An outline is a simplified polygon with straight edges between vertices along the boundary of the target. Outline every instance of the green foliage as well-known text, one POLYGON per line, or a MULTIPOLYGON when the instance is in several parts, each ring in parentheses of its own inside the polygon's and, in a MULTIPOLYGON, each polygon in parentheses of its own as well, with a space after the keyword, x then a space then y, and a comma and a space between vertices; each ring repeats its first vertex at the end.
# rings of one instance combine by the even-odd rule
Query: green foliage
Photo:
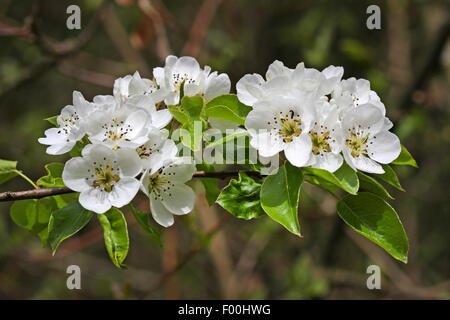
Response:
POLYGON ((252 108, 240 102, 235 94, 226 94, 217 97, 213 99, 206 104, 206 114, 208 117, 225 120, 244 125, 246 116, 252 109, 252 108))
POLYGON ((399 190, 401 191, 405 191, 401 185, 396 173, 395 172, 389 165, 385 164, 381 164, 383 169, 384 169, 385 173, 383 174, 376 175, 377 177, 393 186, 399 190))
POLYGON ((62 177, 62 173, 64 168, 64 164, 60 163, 50 163, 44 166, 48 174, 45 176, 40 178, 36 183, 38 186, 47 187, 45 188, 57 187, 61 187, 65 186, 65 185, 61 177, 62 177))
POLYGON ((57 120, 58 116, 54 116, 50 117, 45 119, 43 119, 47 121, 56 127, 58 127, 58 125, 57 120))
POLYGON ((229 183, 221 192, 217 199, 217 203, 236 217, 248 220, 259 217, 264 214, 260 201, 261 183, 257 182, 246 174, 242 172, 239 172, 239 180, 231 179, 229 183))
POLYGON ((418 168, 417 162, 415 160, 406 148, 402 144, 401 148, 401 152, 397 159, 392 162, 392 164, 401 165, 408 165, 418 168))
POLYGON ((93 213, 85 209, 77 201, 71 203, 64 207, 53 212, 50 218, 48 226, 48 240, 52 249, 53 256, 55 254, 57 249, 62 241, 73 235, 83 228, 88 223, 92 217, 93 213))
POLYGON ((129 246, 129 241, 127 225, 125 218, 120 210, 116 208, 112 208, 103 214, 98 214, 97 217, 103 229, 105 245, 108 253, 115 266, 121 269, 126 269, 127 267, 122 263, 128 254, 129 246))
POLYGON ((394 199, 382 185, 373 178, 361 172, 356 173, 358 174, 360 185, 360 189, 367 191, 388 199, 394 199))
POLYGON ((352 228, 356 231, 383 248, 391 255, 395 258, 405 263, 407 262, 408 246, 408 240, 402 225, 397 214, 393 208, 381 198, 373 194, 367 193, 361 193, 355 196, 349 195, 340 200, 337 205, 337 210, 340 217, 352 228))
MULTIPOLYGON (((342 163, 344 164, 336 171, 332 173, 326 170, 314 168, 307 167, 302 170, 308 175, 312 175, 333 184, 351 194, 357 194, 359 187, 359 181, 356 172, 350 167, 346 163, 342 163)), ((320 180, 317 180, 317 183, 320 184, 320 180)))
POLYGON ((198 96, 192 97, 182 97, 180 106, 169 105, 168 108, 171 113, 176 120, 181 123, 181 128, 187 130, 190 134, 190 141, 187 141, 186 137, 181 134, 181 142, 188 147, 195 151, 200 149, 201 144, 202 140, 202 134, 203 130, 206 126, 206 121, 204 117, 204 101, 202 97, 198 96), (200 132, 195 132, 195 121, 200 121, 201 125, 200 132))
POLYGON ((0 159, 0 184, 1 184, 13 178, 18 175, 17 168, 16 170, 17 162, 17 161, 4 160, 0 159))
POLYGON ((265 212, 275 221, 281 224, 291 232, 301 237, 298 215, 298 204, 301 185, 303 181, 303 175, 301 169, 293 166, 288 161, 283 166, 279 168, 277 173, 266 177, 262 185, 260 194, 261 200, 261 205, 265 212))
POLYGON ((141 227, 153 237, 154 237, 158 243, 162 248, 162 243, 161 234, 154 228, 150 225, 149 220, 149 213, 145 211, 136 211, 132 204, 129 204, 129 207, 133 215, 141 227))
POLYGON ((31 199, 15 201, 10 209, 10 215, 13 221, 18 225, 28 230, 31 234, 40 236, 44 247, 46 243, 48 235, 48 225, 51 213, 56 207, 56 201, 51 197, 40 199, 31 199))
POLYGON ((211 206, 216 202, 218 195, 219 197, 220 190, 218 186, 218 179, 216 178, 200 178, 199 180, 201 181, 204 186, 205 192, 205 196, 209 205, 211 206))

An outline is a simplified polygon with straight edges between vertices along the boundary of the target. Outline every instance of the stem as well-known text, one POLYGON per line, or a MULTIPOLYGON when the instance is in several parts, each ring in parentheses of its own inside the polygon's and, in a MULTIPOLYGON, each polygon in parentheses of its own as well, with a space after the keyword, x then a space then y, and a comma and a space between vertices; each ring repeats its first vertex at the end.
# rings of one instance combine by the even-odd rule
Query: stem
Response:
MULTIPOLYGON (((27 177, 18 170, 18 174, 32 184, 35 189, 33 190, 29 190, 13 192, 8 191, 6 192, 0 193, 0 202, 9 201, 21 200, 26 199, 36 199, 45 197, 50 196, 76 192, 66 187, 44 188, 39 188, 27 177)), ((212 178, 225 179, 225 178, 238 175, 239 171, 210 172, 202 171, 197 171, 193 177, 202 178, 212 178)), ((250 171, 240 171, 245 173, 248 175, 259 177, 262 177, 258 172, 250 171)))
POLYGON ((39 189, 39 187, 28 177, 19 170, 16 170, 14 171, 24 179, 30 183, 35 189, 39 189))

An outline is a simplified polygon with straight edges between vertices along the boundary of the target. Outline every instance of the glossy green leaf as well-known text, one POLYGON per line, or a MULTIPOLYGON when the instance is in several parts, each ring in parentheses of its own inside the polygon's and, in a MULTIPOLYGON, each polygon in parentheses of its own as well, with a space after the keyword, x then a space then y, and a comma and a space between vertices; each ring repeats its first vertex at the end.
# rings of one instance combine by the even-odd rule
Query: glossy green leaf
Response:
POLYGON ((392 164, 401 165, 409 165, 418 168, 417 162, 415 160, 406 148, 402 144, 401 148, 401 152, 397 159, 392 162, 392 164))
POLYGON ((303 168, 304 172, 309 175, 314 175, 339 187, 351 194, 357 194, 359 187, 359 181, 356 172, 344 162, 342 166, 336 171, 332 173, 326 170, 314 168, 307 167, 303 168))
POLYGON ((153 237, 157 240, 158 244, 162 247, 162 243, 161 234, 154 228, 150 225, 149 220, 149 213, 145 211, 138 211, 130 204, 129 206, 132 213, 135 218, 141 227, 153 237))
POLYGON ((62 177, 62 172, 64 168, 64 164, 60 163, 50 163, 46 165, 45 166, 45 170, 47 171, 47 175, 40 178, 36 183, 39 186, 50 188, 55 187, 61 187, 65 186, 65 185, 61 177, 62 177))
POLYGON ((407 262, 408 246, 408 240, 406 234, 397 214, 393 208, 380 197, 369 193, 361 193, 355 196, 349 195, 340 200, 337 205, 337 211, 340 217, 354 230, 380 246, 395 258, 405 263, 407 262))
POLYGON ((17 161, 4 160, 0 159, 0 184, 1 184, 13 178, 18 175, 17 168, 16 170, 17 162, 17 161))
POLYGON ((285 165, 279 168, 276 174, 267 176, 264 180, 261 189, 260 198, 261 196, 261 205, 264 210, 272 219, 281 224, 291 232, 301 237, 298 215, 298 207, 300 188, 303 181, 303 175, 301 169, 293 166, 288 161, 285 165))
POLYGON ((251 219, 256 218, 264 214, 260 201, 261 183, 257 182, 243 172, 239 172, 239 180, 231 179, 228 185, 222 190, 217 199, 217 203, 236 217, 248 220, 251 219))
POLYGON ((390 166, 385 164, 381 164, 385 172, 384 174, 377 174, 376 177, 388 183, 398 189, 398 190, 405 191, 401 185, 399 180, 395 172, 390 166))
POLYGON ((211 206, 215 203, 220 193, 220 190, 218 186, 218 179, 216 178, 200 178, 199 180, 201 181, 204 186, 205 191, 205 195, 208 203, 211 206))
POLYGON ((373 178, 361 172, 357 172, 360 184, 360 189, 367 191, 388 199, 394 199, 384 187, 377 181, 373 178))
POLYGON ((217 97, 213 99, 206 104, 206 116, 213 118, 221 119, 244 125, 246 117, 252 108, 240 102, 235 94, 226 94, 217 97))
POLYGON ((103 214, 98 214, 97 217, 103 229, 105 245, 108 253, 115 266, 121 269, 126 269, 127 267, 122 263, 128 254, 129 246, 129 241, 127 225, 124 215, 119 209, 113 207, 103 214))
POLYGON ((87 210, 80 205, 78 201, 71 203, 64 207, 53 212, 50 218, 48 227, 49 231, 48 240, 52 249, 53 255, 55 254, 57 249, 62 241, 73 235, 83 228, 88 223, 92 217, 93 213, 87 210))
POLYGON ((28 230, 32 235, 38 235, 41 239, 44 246, 48 236, 48 225, 51 213, 57 209, 56 201, 51 197, 46 197, 48 198, 20 200, 14 202, 10 209, 10 215, 13 221, 18 225, 28 230))

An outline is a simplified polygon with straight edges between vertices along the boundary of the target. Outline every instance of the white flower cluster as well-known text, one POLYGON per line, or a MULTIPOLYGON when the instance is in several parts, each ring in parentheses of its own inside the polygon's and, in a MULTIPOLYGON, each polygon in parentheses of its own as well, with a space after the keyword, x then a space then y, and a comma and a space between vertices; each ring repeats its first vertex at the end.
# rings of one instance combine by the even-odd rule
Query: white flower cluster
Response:
POLYGON ((391 121, 385 116, 386 112, 385 107, 376 93, 370 89, 370 84, 368 80, 351 78, 342 81, 343 67, 329 66, 321 72, 312 68, 306 68, 302 62, 293 69, 288 68, 279 61, 275 61, 268 68, 265 79, 259 74, 247 74, 237 82, 237 95, 241 102, 254 108, 246 117, 245 125, 251 137, 250 144, 259 151, 260 155, 266 157, 274 156, 283 150, 288 161, 298 167, 310 166, 333 172, 340 168, 344 159, 352 169, 379 174, 384 173, 382 166, 395 160, 400 155, 401 147, 398 137, 389 131, 392 126, 391 121))
POLYGON ((186 96, 202 95, 207 100, 230 92, 230 80, 226 74, 211 73, 209 66, 201 69, 195 58, 168 56, 164 67, 154 68, 152 80, 143 78, 137 73, 117 79, 114 84, 113 95, 97 96, 90 102, 86 101, 80 92, 73 91, 73 104, 63 108, 56 121, 58 126, 45 131, 45 138, 40 138, 39 142, 48 146, 47 153, 55 155, 69 152, 78 141, 86 137, 90 143, 85 146, 80 157, 75 157, 66 162, 62 176, 63 180, 67 187, 80 193, 79 201, 82 206, 97 213, 104 213, 112 207, 121 207, 131 202, 140 188, 150 199, 151 212, 156 222, 167 227, 174 223, 173 215, 187 214, 193 209, 195 197, 192 189, 185 184, 195 174, 195 166, 191 158, 177 156, 178 150, 173 141, 169 139, 169 132, 165 128, 173 118, 168 109, 160 108, 163 101, 166 105, 179 103, 181 88, 186 96))
MULTIPOLYGON (((40 138, 39 142, 48 146, 47 153, 56 155, 71 151, 80 140, 88 143, 83 149, 80 157, 75 157, 66 162, 62 176, 67 187, 80 193, 79 201, 82 206, 97 213, 104 213, 112 207, 121 207, 131 202, 140 188, 150 199, 151 212, 156 222, 167 227, 174 223, 173 215, 187 214, 193 209, 195 197, 193 190, 186 184, 195 174, 195 165, 192 157, 179 157, 177 147, 165 127, 172 121, 172 115, 165 106, 179 104, 181 96, 201 96, 207 101, 230 92, 230 81, 227 75, 214 72, 207 66, 202 69, 194 58, 168 56, 164 67, 153 68, 153 80, 143 78, 137 73, 115 80, 113 95, 95 96, 92 102, 86 101, 81 93, 73 91, 73 105, 65 106, 57 118, 57 127, 45 131, 45 138, 40 138)), ((250 146, 258 150, 260 157, 271 158, 283 151, 288 161, 298 167, 310 166, 334 172, 340 168, 344 160, 354 169, 372 173, 384 173, 381 164, 388 164, 397 158, 401 150, 399 139, 389 131, 392 124, 385 115, 385 107, 367 80, 353 78, 342 80, 343 68, 331 66, 321 71, 306 67, 301 63, 294 69, 287 68, 278 60, 269 66, 265 79, 259 74, 246 75, 237 82, 237 96, 241 102, 254 108, 247 116, 245 126, 251 138, 250 146)), ((211 119, 209 124, 215 128, 238 126, 223 119, 211 119)))

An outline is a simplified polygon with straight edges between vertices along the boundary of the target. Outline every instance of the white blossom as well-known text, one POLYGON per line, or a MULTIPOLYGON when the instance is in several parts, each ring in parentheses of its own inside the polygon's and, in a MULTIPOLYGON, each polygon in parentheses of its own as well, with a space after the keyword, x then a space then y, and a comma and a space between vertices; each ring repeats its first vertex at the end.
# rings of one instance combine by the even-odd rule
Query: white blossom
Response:
POLYGON ((179 103, 180 99, 180 92, 182 87, 185 96, 203 95, 208 100, 225 93, 229 93, 231 85, 228 75, 224 74, 219 74, 216 72, 210 73, 211 69, 207 66, 203 69, 201 69, 196 59, 187 56, 178 58, 171 55, 166 58, 165 66, 154 68, 153 73, 157 83, 165 94, 164 102, 168 105, 175 105, 179 103))
POLYGON ((345 112, 342 122, 343 144, 342 148, 344 157, 347 163, 355 170, 356 169, 367 172, 380 174, 385 172, 379 163, 387 164, 395 160, 399 155, 401 151, 400 141, 396 135, 386 130, 385 122, 385 118, 379 108, 371 104, 365 104, 355 108, 351 108, 345 112))
POLYGON ((140 183, 135 177, 141 172, 142 168, 141 162, 136 152, 131 149, 121 149, 114 151, 102 145, 96 144, 88 144, 82 151, 82 157, 75 157, 67 161, 62 174, 62 178, 66 186, 75 191, 80 192, 79 201, 82 206, 87 209, 99 213, 103 213, 109 210, 113 206, 119 208, 129 203, 135 196, 139 189, 140 183))
POLYGON ((46 137, 38 139, 39 143, 49 145, 46 151, 49 154, 56 155, 63 154, 71 150, 78 140, 80 140, 85 134, 85 123, 90 113, 95 110, 94 105, 85 100, 82 94, 77 91, 73 91, 73 105, 68 105, 63 108, 60 115, 57 118, 58 127, 47 129, 45 132, 46 137))
POLYGON ((169 227, 174 223, 174 219, 173 215, 183 215, 192 211, 195 203, 195 195, 193 190, 184 183, 192 179, 196 169, 192 159, 188 157, 169 157, 159 164, 150 169, 145 170, 141 178, 141 190, 150 198, 150 207, 151 213, 156 222, 165 227, 169 227))
POLYGON ((333 172, 340 168, 343 162, 341 151, 342 138, 340 122, 338 120, 338 113, 336 105, 329 103, 325 97, 316 104, 315 119, 310 129, 309 134, 312 144, 312 152, 311 157, 308 163, 311 167, 328 170, 329 172, 333 172))
POLYGON ((309 161, 312 149, 311 139, 309 134, 314 118, 314 110, 312 105, 306 102, 300 102, 294 99, 279 98, 274 100, 258 102, 247 116, 245 123, 245 127, 250 135, 250 145, 259 151, 259 154, 264 157, 270 157, 282 151, 283 151, 288 161, 294 165, 300 167, 305 166, 309 161))

